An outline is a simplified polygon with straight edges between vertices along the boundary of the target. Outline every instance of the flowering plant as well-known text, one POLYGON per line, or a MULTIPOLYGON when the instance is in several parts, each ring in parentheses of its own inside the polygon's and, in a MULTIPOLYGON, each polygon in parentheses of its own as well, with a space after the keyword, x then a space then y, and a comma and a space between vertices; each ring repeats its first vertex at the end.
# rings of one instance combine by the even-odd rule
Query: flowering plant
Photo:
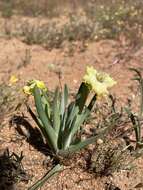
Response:
POLYGON ((102 72, 98 72, 92 67, 87 67, 87 72, 85 76, 83 77, 83 81, 88 85, 90 89, 94 91, 98 96, 104 96, 108 94, 108 88, 110 88, 114 85, 116 84, 116 80, 115 82, 108 74, 102 72))
POLYGON ((77 133, 79 132, 81 125, 85 122, 91 111, 96 101, 96 97, 105 95, 108 93, 107 88, 113 86, 116 82, 108 75, 99 73, 91 67, 87 67, 87 72, 83 79, 83 80, 75 97, 75 100, 68 104, 68 98, 69 94, 67 85, 64 86, 63 92, 60 92, 59 88, 56 88, 52 104, 50 104, 47 94, 47 89, 43 81, 34 80, 30 81, 24 88, 24 92, 33 95, 34 97, 37 114, 34 113, 30 107, 28 107, 29 112, 36 123, 41 130, 48 144, 51 151, 55 154, 59 156, 64 156, 79 150, 90 144, 94 142, 98 139, 98 136, 94 136, 83 140, 77 137, 77 133), (87 100, 89 95, 92 90, 94 95, 87 105, 87 100))
POLYGON ((32 80, 28 81, 27 85, 23 87, 23 90, 25 94, 30 95, 31 95, 35 86, 36 86, 40 89, 42 89, 46 91, 47 89, 43 81, 35 80, 32 80))

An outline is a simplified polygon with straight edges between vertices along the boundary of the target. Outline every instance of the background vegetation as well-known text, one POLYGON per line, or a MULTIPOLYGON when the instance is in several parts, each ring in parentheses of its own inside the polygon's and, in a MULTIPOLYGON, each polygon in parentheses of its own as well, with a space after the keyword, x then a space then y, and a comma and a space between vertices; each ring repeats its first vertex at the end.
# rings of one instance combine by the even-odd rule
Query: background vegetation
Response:
POLYGON ((142 44, 143 34, 143 2, 139 0, 134 1, 132 0, 127 1, 123 0, 116 0, 101 1, 97 0, 93 1, 92 0, 86 1, 81 0, 77 1, 67 1, 59 0, 61 1, 42 0, 38 1, 34 0, 27 1, 19 0, 14 1, 12 0, 6 0, 4 1, 0 1, 0 9, 2 17, 6 18, 6 22, 3 22, 4 32, 3 30, 4 35, 13 36, 22 36, 22 40, 28 44, 40 44, 48 49, 62 47, 65 41, 84 41, 83 46, 86 47, 85 42, 90 41, 94 41, 107 38, 121 40, 125 38, 126 42, 131 45, 135 46, 139 46, 142 44), (39 21, 34 21, 24 20, 22 18, 20 23, 15 21, 14 24, 9 24, 10 20, 8 19, 13 17, 16 15, 22 17, 26 17, 35 18, 39 21))

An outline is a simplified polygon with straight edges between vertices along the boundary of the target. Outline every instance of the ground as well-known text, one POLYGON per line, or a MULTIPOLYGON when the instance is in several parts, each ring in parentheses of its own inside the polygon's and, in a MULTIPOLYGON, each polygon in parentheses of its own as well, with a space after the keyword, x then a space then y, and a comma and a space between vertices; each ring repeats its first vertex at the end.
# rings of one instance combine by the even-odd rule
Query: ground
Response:
MULTIPOLYGON (((110 73, 113 78, 117 81, 117 85, 113 88, 111 92, 116 95, 116 96, 122 104, 126 103, 128 98, 135 100, 136 98, 136 84, 131 80, 133 73, 128 69, 132 67, 140 68, 142 67, 143 49, 141 48, 135 50, 125 44, 121 41, 107 40, 100 40, 100 41, 87 44, 87 49, 83 52, 80 51, 80 42, 79 42, 73 55, 69 56, 64 48, 62 49, 54 49, 49 51, 38 45, 28 45, 18 39, 14 38, 9 39, 1 38, 0 41, 0 83, 4 81, 8 82, 10 76, 14 74, 20 79, 20 84, 24 85, 28 79, 39 79, 44 81, 50 90, 53 90, 57 85, 66 83, 70 88, 71 92, 77 90, 84 74, 87 65, 91 65, 95 68, 110 73), (24 66, 23 61, 25 58, 25 54, 27 50, 30 52, 30 62, 24 66)), ((143 186, 139 188, 135 188, 137 185, 142 183, 143 179, 143 158, 140 158, 134 162, 136 167, 129 171, 122 171, 115 173, 111 176, 105 177, 100 177, 96 178, 94 175, 89 173, 77 164, 77 167, 70 167, 65 170, 46 183, 40 190, 52 190, 58 189, 65 190, 67 189, 72 190, 102 190, 107 189, 107 183, 112 183, 121 190, 143 189, 143 186)), ((2 122, 4 126, 1 129, 0 135, 1 149, 8 148, 12 152, 19 154, 22 151, 24 155, 23 161, 23 165, 30 178, 29 183, 20 182, 17 186, 17 190, 25 190, 47 172, 46 166, 43 164, 47 157, 28 143, 26 138, 22 138, 17 133, 14 126, 9 127, 9 120, 13 113, 9 115, 5 116, 2 122)), ((24 109, 24 115, 28 117, 29 121, 31 121, 28 114, 24 109)))

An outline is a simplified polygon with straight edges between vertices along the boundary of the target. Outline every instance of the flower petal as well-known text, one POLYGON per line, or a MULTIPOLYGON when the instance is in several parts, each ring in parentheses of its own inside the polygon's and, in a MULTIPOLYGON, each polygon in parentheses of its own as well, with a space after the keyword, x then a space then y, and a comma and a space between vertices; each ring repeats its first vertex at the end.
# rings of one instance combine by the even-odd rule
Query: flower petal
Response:
POLYGON ((98 71, 93 68, 94 67, 89 67, 89 65, 86 70, 86 74, 83 78, 83 82, 84 82, 88 85, 90 89, 94 91, 98 96, 104 96, 108 94, 108 88, 110 88, 117 83, 115 82, 117 81, 115 81, 110 77, 111 76, 107 74, 102 72, 96 72, 98 71))
POLYGON ((16 84, 14 83, 18 82, 18 78, 14 75, 13 74, 10 78, 9 83, 12 84, 16 84))
POLYGON ((31 95, 31 88, 28 86, 24 86, 23 88, 23 92, 26 94, 31 95))

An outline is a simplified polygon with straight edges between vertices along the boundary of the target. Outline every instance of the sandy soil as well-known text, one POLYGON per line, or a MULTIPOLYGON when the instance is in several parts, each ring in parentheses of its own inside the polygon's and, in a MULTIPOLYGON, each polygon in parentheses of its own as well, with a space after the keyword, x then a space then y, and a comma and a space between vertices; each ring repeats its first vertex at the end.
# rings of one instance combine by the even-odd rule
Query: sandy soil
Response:
MULTIPOLYGON (((134 100, 136 96, 135 84, 131 81, 132 73, 127 69, 130 67, 142 67, 143 63, 143 47, 135 51, 120 42, 106 40, 94 43, 89 43, 86 51, 81 53, 78 46, 73 56, 71 57, 66 54, 66 50, 64 49, 48 51, 39 46, 35 45, 29 46, 16 39, 4 39, 0 38, 0 80, 1 82, 9 80, 10 75, 15 74, 20 78, 20 83, 23 84, 28 80, 33 78, 43 80, 47 85, 50 90, 54 89, 59 83, 59 74, 61 84, 67 83, 72 91, 77 89, 82 79, 87 65, 91 65, 100 70, 110 73, 112 77, 119 83, 113 88, 112 93, 116 94, 117 98, 121 100, 121 103, 125 103, 128 97, 134 100), (23 62, 26 50, 30 51, 31 60, 29 64, 24 67, 23 62)), ((143 182, 143 159, 141 158, 134 163, 138 166, 130 171, 123 171, 113 174, 113 176, 100 178, 96 178, 83 169, 78 167, 67 169, 52 179, 41 188, 41 190, 56 190, 54 189, 65 190, 67 189, 72 190, 106 190, 105 184, 109 182, 113 183, 122 190, 133 190, 136 185, 143 182)), ((27 142, 25 137, 23 140, 17 133, 14 127, 9 128, 8 119, 10 118, 4 118, 4 126, 1 130, 0 136, 1 148, 7 148, 19 154, 22 150, 24 154, 23 165, 27 172, 32 177, 28 184, 22 183, 18 184, 17 190, 25 190, 32 184, 46 173, 47 170, 43 163, 46 158, 45 155, 38 151, 27 142)), ((143 189, 142 187, 137 189, 143 189)), ((27 113, 24 114, 28 116, 27 113)))

